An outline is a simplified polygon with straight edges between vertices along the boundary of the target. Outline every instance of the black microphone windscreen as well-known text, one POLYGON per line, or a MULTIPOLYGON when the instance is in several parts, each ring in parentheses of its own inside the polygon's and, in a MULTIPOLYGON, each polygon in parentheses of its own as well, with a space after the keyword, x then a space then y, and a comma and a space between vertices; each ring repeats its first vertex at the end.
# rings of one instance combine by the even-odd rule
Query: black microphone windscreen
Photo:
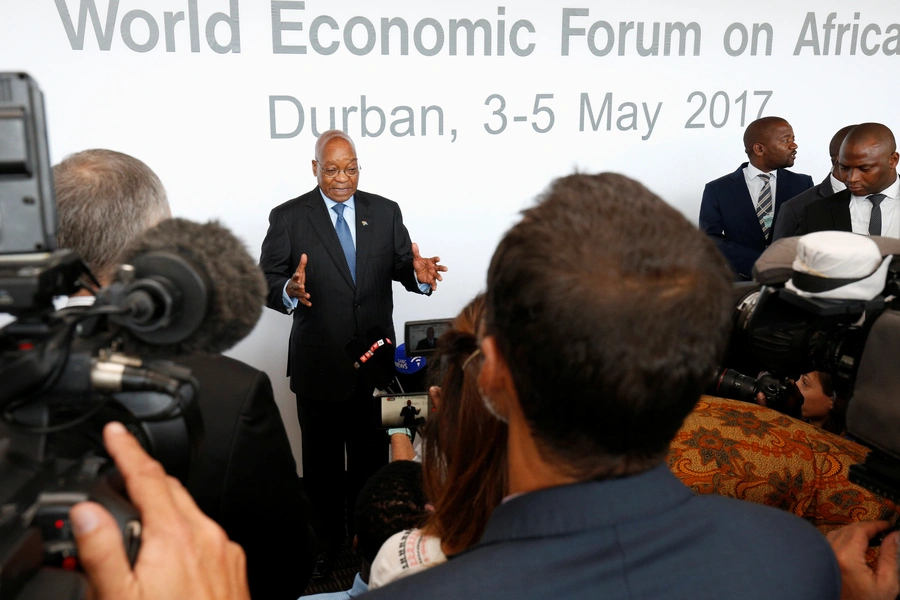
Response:
POLYGON ((373 367, 379 372, 379 380, 384 382, 384 385, 378 388, 383 389, 389 385, 393 378, 395 370, 394 359, 394 345, 393 340, 389 338, 384 328, 378 325, 374 325, 368 329, 366 340, 369 345, 380 344, 373 348, 373 367))
POLYGON ((392 373, 384 368, 382 357, 383 353, 378 352, 380 347, 365 343, 360 338, 352 338, 344 347, 346 356, 371 386, 380 390, 386 389, 392 381, 392 373))
MULTIPOLYGON (((210 285, 208 307, 198 328, 186 339, 178 343, 153 347, 141 346, 142 354, 145 349, 155 354, 181 355, 200 352, 219 353, 231 348, 251 332, 260 317, 265 296, 265 282, 261 271, 241 240, 228 229, 214 220, 204 224, 177 218, 163 221, 134 240, 123 252, 120 262, 127 264, 146 254, 156 252, 170 252, 184 259, 194 267, 210 285)), ((153 275, 137 273, 138 277, 153 275)))

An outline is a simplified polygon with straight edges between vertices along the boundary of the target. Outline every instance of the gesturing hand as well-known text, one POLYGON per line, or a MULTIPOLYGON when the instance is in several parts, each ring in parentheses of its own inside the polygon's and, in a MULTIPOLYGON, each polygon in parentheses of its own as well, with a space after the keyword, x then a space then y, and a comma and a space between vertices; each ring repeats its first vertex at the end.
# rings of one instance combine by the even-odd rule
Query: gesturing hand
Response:
POLYGON ((305 253, 301 255, 300 262, 298 266, 287 285, 287 293, 289 297, 298 299, 299 302, 305 306, 311 307, 310 294, 306 293, 305 286, 306 277, 305 272, 308 259, 305 253))
POLYGON ((122 474, 131 500, 141 513, 142 527, 141 547, 134 568, 129 565, 119 527, 106 509, 93 502, 83 502, 75 505, 70 512, 81 564, 88 575, 95 600, 249 600, 245 556, 239 545, 229 541, 222 528, 202 513, 186 490, 176 479, 167 476, 161 465, 147 454, 136 440, 118 423, 109 423, 103 433, 106 447, 122 474))
POLYGON ((423 257, 419 254, 418 244, 412 242, 413 266, 416 277, 419 283, 427 284, 431 286, 432 290, 436 290, 438 280, 442 282, 441 272, 448 272, 448 267, 439 264, 440 257, 436 256, 431 258, 423 257))

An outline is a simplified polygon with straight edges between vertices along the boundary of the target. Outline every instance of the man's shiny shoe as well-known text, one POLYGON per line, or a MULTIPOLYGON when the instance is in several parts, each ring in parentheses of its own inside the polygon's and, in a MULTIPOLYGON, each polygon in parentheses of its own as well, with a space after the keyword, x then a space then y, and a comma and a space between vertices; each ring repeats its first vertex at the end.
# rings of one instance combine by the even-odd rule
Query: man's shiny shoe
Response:
POLYGON ((311 577, 313 579, 324 579, 330 575, 334 561, 332 555, 328 553, 323 552, 318 554, 311 577))

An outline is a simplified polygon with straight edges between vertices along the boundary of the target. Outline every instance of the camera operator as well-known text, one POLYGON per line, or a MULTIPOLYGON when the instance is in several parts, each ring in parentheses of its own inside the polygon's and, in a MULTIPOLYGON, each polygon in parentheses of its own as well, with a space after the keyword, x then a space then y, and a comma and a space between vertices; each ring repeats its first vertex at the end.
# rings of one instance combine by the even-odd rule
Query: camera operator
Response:
MULTIPOLYGON (((307 504, 284 427, 267 374, 239 361, 216 354, 196 353, 177 357, 177 363, 190 368, 200 385, 199 404, 204 424, 204 439, 186 486, 202 510, 222 526, 230 538, 242 545, 246 553, 250 589, 260 598, 293 600, 301 595, 312 569, 313 558, 308 527, 307 504)), ((83 258, 103 286, 112 282, 124 248, 171 215, 164 188, 156 174, 140 160, 112 150, 94 149, 73 154, 54 167, 59 223, 58 246, 75 250, 83 258)), ((219 255, 225 263, 209 274, 214 286, 236 279, 233 271, 216 278, 237 263, 246 264, 249 272, 258 273, 255 262, 237 240, 222 228, 212 224, 202 226, 180 221, 181 228, 196 229, 197 237, 214 237, 232 246, 219 255)), ((84 290, 69 300, 69 306, 94 303, 92 292, 84 290)), ((164 246, 174 227, 156 232, 149 242, 164 246)), ((214 303, 236 302, 225 294, 229 290, 214 290, 214 303)), ((246 323, 248 333, 256 321, 246 323)), ((196 245, 213 242, 197 239, 196 245)))
POLYGON ((844 433, 844 415, 846 411, 846 401, 839 401, 833 385, 831 375, 824 371, 811 371, 796 378, 779 379, 768 373, 763 373, 756 380, 738 373, 731 369, 723 369, 708 390, 709 394, 738 400, 754 402, 759 405, 774 409, 793 418, 801 419, 824 430, 840 435, 844 433))

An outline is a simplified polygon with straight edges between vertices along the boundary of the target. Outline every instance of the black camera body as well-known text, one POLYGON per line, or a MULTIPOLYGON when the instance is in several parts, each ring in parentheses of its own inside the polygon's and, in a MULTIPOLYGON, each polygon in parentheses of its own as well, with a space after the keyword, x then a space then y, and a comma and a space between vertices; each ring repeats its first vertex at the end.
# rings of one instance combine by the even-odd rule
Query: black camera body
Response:
POLYGON ((720 369, 708 391, 713 395, 748 402, 756 402, 759 394, 763 395, 766 406, 783 413, 794 415, 795 407, 792 402, 791 388, 793 384, 789 379, 776 377, 769 373, 761 373, 757 379, 744 375, 733 369, 720 369))
POLYGON ((24 73, 0 73, 0 310, 18 319, 0 330, 0 504, 0 599, 82 598, 86 588, 77 572, 77 555, 68 515, 73 504, 89 499, 105 506, 119 523, 131 560, 135 560, 140 541, 140 515, 125 497, 123 484, 102 444, 102 426, 113 420, 122 422, 169 472, 185 481, 202 434, 197 385, 189 370, 167 361, 145 361, 118 351, 126 338, 150 344, 176 343, 192 334, 204 317, 208 295, 203 278, 179 257, 157 252, 137 257, 123 280, 102 290, 79 257, 71 251, 55 249, 56 209, 42 95, 35 81, 24 73), (97 304, 54 311, 53 297, 72 294, 81 289, 96 291, 97 304))

